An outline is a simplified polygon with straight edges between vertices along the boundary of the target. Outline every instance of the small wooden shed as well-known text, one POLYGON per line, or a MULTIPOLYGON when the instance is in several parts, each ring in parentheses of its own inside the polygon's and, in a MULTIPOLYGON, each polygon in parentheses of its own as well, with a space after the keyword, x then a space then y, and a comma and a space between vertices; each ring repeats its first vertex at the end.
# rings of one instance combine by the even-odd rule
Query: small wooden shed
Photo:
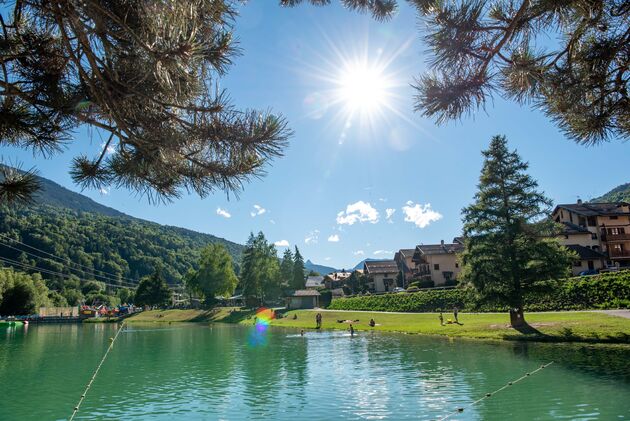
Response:
POLYGON ((319 307, 319 303, 320 293, 315 290, 297 290, 291 296, 287 297, 287 304, 286 306, 288 310, 297 309, 310 309, 314 308, 319 307))

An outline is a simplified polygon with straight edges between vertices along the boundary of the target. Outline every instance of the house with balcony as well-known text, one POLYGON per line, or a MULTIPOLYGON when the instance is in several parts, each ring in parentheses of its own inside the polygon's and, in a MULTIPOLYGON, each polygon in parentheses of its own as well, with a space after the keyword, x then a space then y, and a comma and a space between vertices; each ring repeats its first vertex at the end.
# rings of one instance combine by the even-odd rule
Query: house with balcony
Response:
POLYGON ((399 271, 398 266, 395 260, 370 260, 364 262, 364 273, 368 279, 368 285, 371 290, 378 293, 393 291, 396 286, 396 281, 399 271))
POLYGON ((457 280, 457 277, 461 270, 458 259, 458 254, 464 251, 463 241, 460 237, 456 237, 452 243, 446 243, 442 240, 440 244, 421 245, 417 245, 412 259, 415 264, 414 279, 425 279, 432 280, 435 286, 442 286, 457 280))
POLYGON ((353 273, 350 271, 341 270, 343 271, 332 272, 323 277, 324 287, 327 289, 333 290, 336 289, 341 288, 344 286, 347 279, 353 273))
POLYGON ((406 288, 414 277, 415 265, 413 261, 413 257, 416 249, 400 249, 397 253, 396 251, 394 258, 403 277, 403 285, 396 285, 400 287, 406 288))
POLYGON ((599 270, 605 268, 607 259, 606 255, 600 252, 599 238, 597 234, 593 233, 586 228, 570 222, 561 222, 562 226, 562 232, 557 236, 559 243, 573 251, 578 255, 578 259, 573 263, 571 270, 573 275, 578 275, 582 272, 587 271, 599 270))
POLYGON ((557 205, 552 214, 552 219, 568 228, 559 239, 565 245, 580 245, 605 255, 606 264, 621 267, 630 267, 630 204, 625 202, 607 203, 585 203, 579 200, 574 204, 563 204, 557 205), (584 230, 591 234, 589 239, 588 234, 584 230))

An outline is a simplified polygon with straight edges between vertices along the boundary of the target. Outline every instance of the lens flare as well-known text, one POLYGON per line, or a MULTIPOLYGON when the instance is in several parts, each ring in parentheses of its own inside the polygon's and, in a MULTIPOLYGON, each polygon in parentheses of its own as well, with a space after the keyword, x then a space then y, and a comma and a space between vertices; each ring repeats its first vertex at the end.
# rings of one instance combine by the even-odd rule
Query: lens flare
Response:
POLYGON ((271 322, 275 317, 275 312, 271 309, 261 307, 256 312, 254 320, 254 329, 250 332, 248 340, 249 345, 251 348, 264 347, 267 343, 267 331, 271 322))

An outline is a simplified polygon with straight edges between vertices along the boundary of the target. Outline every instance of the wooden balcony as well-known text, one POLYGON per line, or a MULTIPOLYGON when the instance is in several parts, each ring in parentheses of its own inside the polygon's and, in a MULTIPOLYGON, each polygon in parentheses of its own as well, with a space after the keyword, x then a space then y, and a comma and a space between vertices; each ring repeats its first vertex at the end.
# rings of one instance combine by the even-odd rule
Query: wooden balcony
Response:
POLYGON ((619 242, 630 241, 630 233, 625 233, 623 234, 602 234, 602 238, 601 236, 602 241, 611 242, 619 242))
POLYGON ((630 250, 623 250, 619 251, 612 249, 608 249, 608 254, 611 259, 630 259, 630 250))

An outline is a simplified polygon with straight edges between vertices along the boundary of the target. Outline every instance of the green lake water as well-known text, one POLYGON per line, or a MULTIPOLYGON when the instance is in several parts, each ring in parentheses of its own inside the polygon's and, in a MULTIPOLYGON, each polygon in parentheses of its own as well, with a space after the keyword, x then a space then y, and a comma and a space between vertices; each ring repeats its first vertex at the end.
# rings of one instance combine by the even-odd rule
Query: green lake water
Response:
MULTIPOLYGON (((228 325, 176 324, 164 326, 131 325, 121 332, 75 419, 89 420, 303 420, 439 419, 460 407, 465 409, 448 419, 465 420, 630 419, 630 352, 629 348, 515 343, 491 343, 397 334, 360 332, 354 338, 343 332, 309 332, 302 338, 296 330, 270 329, 260 332, 254 328, 228 325), (469 408, 472 402, 550 361, 555 363, 469 408)), ((34 325, 0 331, 0 420, 67 420, 117 328, 111 324, 34 325)))

